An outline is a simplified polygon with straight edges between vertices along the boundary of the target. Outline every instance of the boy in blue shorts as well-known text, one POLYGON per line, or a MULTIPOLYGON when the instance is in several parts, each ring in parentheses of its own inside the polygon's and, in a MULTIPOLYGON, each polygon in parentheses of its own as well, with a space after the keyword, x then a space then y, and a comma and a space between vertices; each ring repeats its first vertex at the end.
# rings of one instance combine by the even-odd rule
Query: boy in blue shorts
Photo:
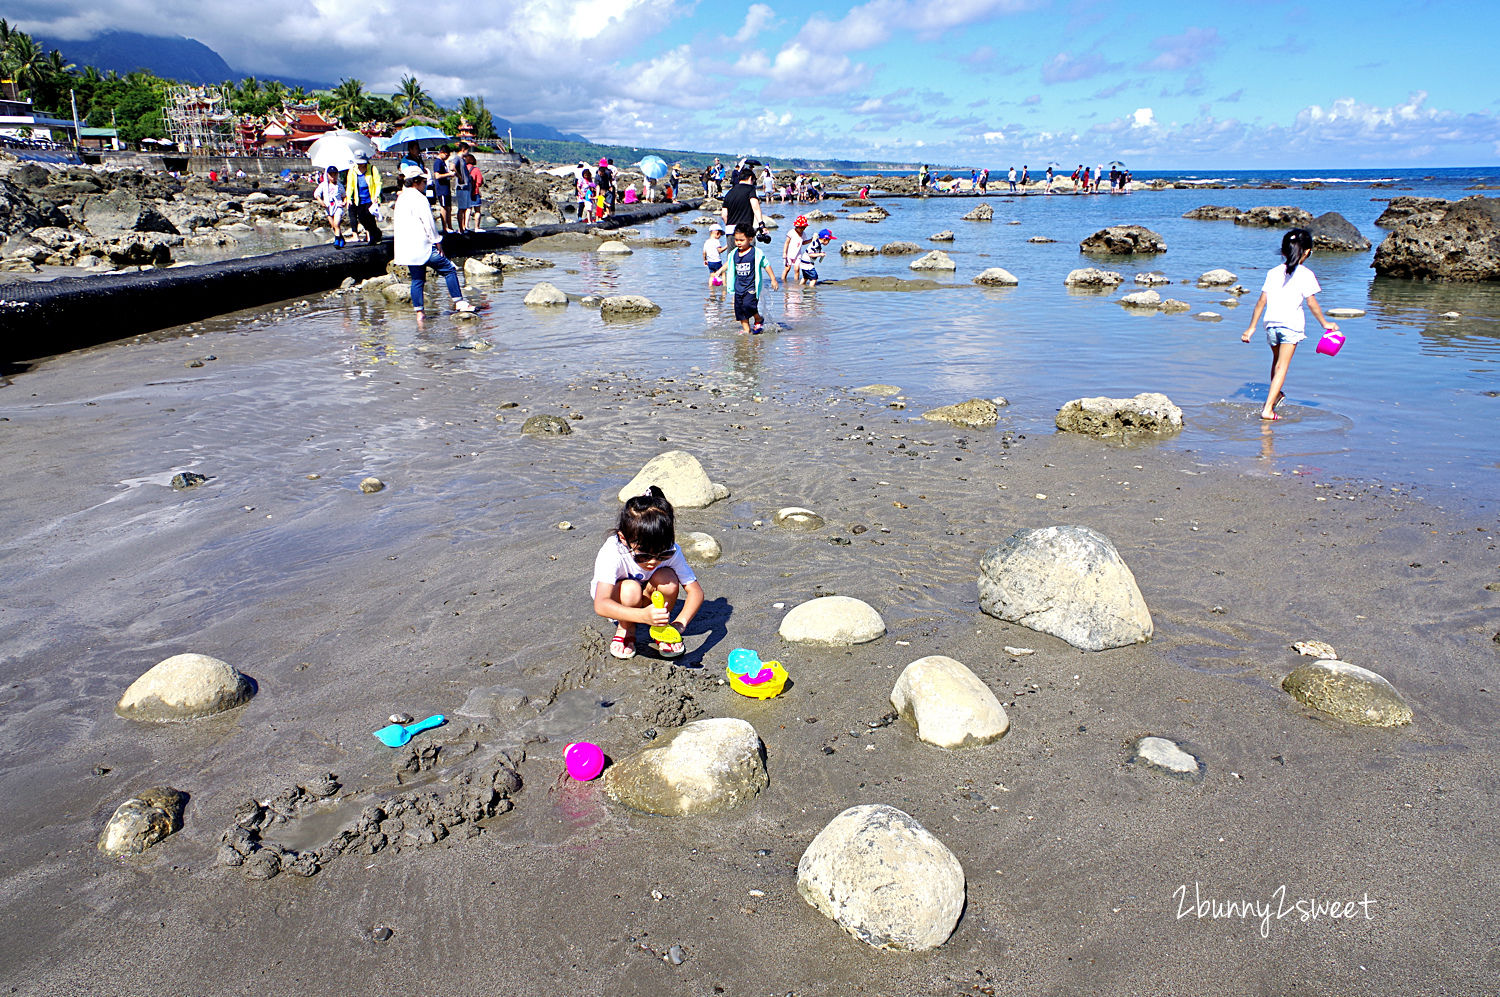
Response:
POLYGON ((819 277, 816 267, 818 261, 826 256, 825 246, 837 238, 828 228, 819 231, 816 237, 804 247, 799 263, 800 276, 803 284, 807 286, 814 286, 818 283, 819 277))
POLYGON ((736 226, 733 238, 735 248, 731 256, 735 318, 740 322, 743 334, 760 333, 763 329, 763 318, 759 309, 759 297, 763 276, 769 276, 773 290, 779 287, 776 276, 764 254, 755 243, 753 232, 749 225, 742 223, 736 226))

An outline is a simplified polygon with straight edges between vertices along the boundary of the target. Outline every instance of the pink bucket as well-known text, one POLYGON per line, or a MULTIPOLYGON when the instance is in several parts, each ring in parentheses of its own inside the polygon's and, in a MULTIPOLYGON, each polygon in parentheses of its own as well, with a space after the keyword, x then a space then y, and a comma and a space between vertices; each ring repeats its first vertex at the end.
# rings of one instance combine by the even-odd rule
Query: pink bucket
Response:
POLYGON ((588 742, 575 742, 566 747, 564 756, 566 769, 571 777, 579 781, 591 781, 603 771, 605 759, 602 750, 595 744, 588 742))
POLYGON ((1339 332, 1328 330, 1320 339, 1316 348, 1316 352, 1330 356, 1336 356, 1344 344, 1346 338, 1339 332))

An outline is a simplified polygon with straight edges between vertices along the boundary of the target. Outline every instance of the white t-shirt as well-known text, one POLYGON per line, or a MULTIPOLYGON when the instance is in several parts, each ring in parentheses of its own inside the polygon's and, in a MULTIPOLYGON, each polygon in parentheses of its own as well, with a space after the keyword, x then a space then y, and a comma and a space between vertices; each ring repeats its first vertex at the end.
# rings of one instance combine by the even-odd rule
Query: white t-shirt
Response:
POLYGON ((722 237, 711 234, 708 239, 704 242, 703 246, 706 262, 717 262, 721 260, 721 255, 725 248, 725 244, 722 237))
POLYGON ((1305 316, 1303 310, 1303 300, 1319 292, 1321 288, 1313 273, 1304 265, 1299 265, 1288 279, 1285 264, 1280 264, 1267 274, 1262 290, 1267 299, 1264 320, 1265 326, 1277 326, 1303 333, 1305 326, 1305 316))
POLYGON ((671 568, 682 585, 696 581, 696 576, 686 561, 680 547, 674 545, 672 556, 647 571, 635 562, 627 546, 615 533, 606 541, 597 555, 590 588, 592 598, 600 585, 611 586, 626 578, 643 582, 661 568, 671 568))
POLYGON ((424 265, 429 260, 432 250, 441 243, 433 219, 431 206, 421 192, 414 187, 405 187, 398 196, 394 210, 394 262, 406 266, 424 265))

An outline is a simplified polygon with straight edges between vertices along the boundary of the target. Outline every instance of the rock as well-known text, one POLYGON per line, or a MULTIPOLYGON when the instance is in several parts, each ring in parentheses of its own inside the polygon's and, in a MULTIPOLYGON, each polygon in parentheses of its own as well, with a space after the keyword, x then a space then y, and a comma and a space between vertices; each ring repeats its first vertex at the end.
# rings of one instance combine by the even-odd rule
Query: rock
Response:
POLYGON ((362 493, 369 494, 377 493, 385 489, 386 485, 382 480, 376 477, 371 476, 363 479, 359 484, 359 488, 362 493))
POLYGON ((979 222, 985 222, 992 221, 994 216, 994 211, 991 205, 987 203, 981 203, 962 216, 961 220, 979 222))
POLYGON ((1133 283, 1146 287, 1168 285, 1172 281, 1159 271, 1154 272, 1144 272, 1135 274, 1133 278, 1133 283))
POLYGON ((471 257, 465 261, 463 269, 465 274, 472 276, 492 276, 503 272, 501 267, 489 263, 480 258, 471 257))
POLYGON ((840 248, 840 254, 844 256, 857 256, 876 255, 880 251, 874 246, 855 241, 848 241, 843 243, 840 248))
POLYGON ((499 685, 474 688, 468 695, 464 703, 456 712, 460 716, 482 719, 502 718, 529 704, 529 698, 525 692, 518 688, 499 685))
POLYGON ((773 520, 779 525, 793 529, 804 530, 814 530, 822 528, 825 522, 823 518, 812 510, 800 507, 786 507, 777 511, 773 520))
POLYGON ((875 203, 868 199, 855 197, 842 202, 842 207, 867 207, 871 206, 875 203))
POLYGON ((934 249, 909 265, 909 269, 916 270, 935 270, 952 271, 956 270, 956 264, 946 253, 934 249))
POLYGON ((973 279, 973 283, 983 286, 1018 286, 1019 282, 1017 278, 1007 270, 997 267, 992 267, 984 270, 973 279))
POLYGON ((1390 232, 1378 248, 1372 265, 1378 275, 1449 281, 1477 281, 1500 280, 1500 198, 1473 196, 1448 204, 1444 210, 1412 215, 1390 232))
POLYGON ((555 267, 555 263, 544 258, 536 257, 518 256, 496 253, 490 253, 483 256, 479 259, 488 265, 493 266, 504 272, 555 267))
POLYGON ((534 286, 526 295, 522 304, 535 307, 566 307, 569 302, 567 295, 550 282, 543 281, 534 286))
POLYGON ((571 435, 573 431, 567 419, 559 416, 547 414, 538 414, 530 417, 524 422, 521 431, 523 435, 536 436, 562 436, 571 435))
POLYGON ((1186 312, 1192 307, 1187 302, 1176 299, 1172 299, 1168 298, 1163 300, 1159 307, 1160 311, 1167 314, 1186 312))
POLYGON ((1205 287, 1225 286, 1234 284, 1237 279, 1236 275, 1226 269, 1216 268, 1200 275, 1197 281, 1198 286, 1205 287))
POLYGON ((1377 227, 1392 228, 1416 214, 1442 213, 1453 203, 1443 198, 1431 197, 1399 196, 1391 199, 1386 208, 1374 223, 1377 227))
POLYGON ((1125 435, 1129 433, 1169 434, 1181 430, 1183 423, 1182 411, 1163 394, 1151 392, 1121 399, 1100 396, 1072 400, 1064 405, 1055 419, 1057 429, 1097 436, 1125 435))
POLYGON ((950 230, 944 230, 929 237, 929 241, 951 242, 955 241, 955 234, 950 230))
POLYGON ((825 596, 803 602, 788 612, 781 622, 778 632, 782 639, 795 643, 847 646, 865 643, 878 639, 885 633, 885 625, 879 614, 868 604, 858 599, 842 596, 825 596))
POLYGON ((911 662, 899 676, 889 699, 900 716, 915 725, 920 740, 939 747, 956 748, 987 744, 1001 738, 1010 727, 1007 715, 992 691, 966 666, 951 657, 932 655, 911 662))
POLYGON ((113 813, 98 841, 98 850, 113 857, 139 854, 181 828, 187 794, 169 787, 153 787, 123 802, 113 813))
POLYGON ((170 482, 173 489, 182 490, 190 489, 208 481, 208 476, 199 473, 188 471, 175 474, 170 482))
POLYGON ((1056 242, 1058 240, 1043 236, 1034 236, 1028 238, 1026 242, 1034 244, 1051 244, 1056 242))
POLYGON ((394 282, 383 285, 379 289, 381 294, 389 301, 393 303, 404 303, 409 304, 411 300, 410 286, 406 283, 394 282))
POLYGON ((1076 647, 1094 651, 1148 641, 1153 633, 1152 619, 1133 575, 1108 538, 1084 526, 1065 525, 1021 530, 985 554, 980 563, 979 592, 981 609, 991 616, 1061 638, 1076 647))
POLYGON ((754 728, 743 720, 732 718, 695 720, 659 737, 650 747, 606 769, 604 791, 615 802, 646 813, 674 816, 716 813, 728 810, 756 796, 768 783, 762 744, 754 728))
POLYGON ((1222 316, 1217 313, 1210 311, 1205 311, 1194 314, 1194 319, 1207 322, 1216 322, 1221 320, 1222 316))
POLYGON ((996 425, 998 418, 998 404, 992 399, 974 398, 966 401, 933 409, 922 413, 922 418, 928 421, 953 423, 974 428, 987 428, 996 425))
POLYGON ((128 232, 151 232, 179 234, 179 230, 153 206, 130 191, 118 189, 108 193, 81 196, 75 203, 75 209, 84 227, 94 236, 113 237, 128 232))
POLYGON ((628 255, 633 254, 633 250, 630 246, 623 242, 615 240, 612 240, 601 243, 595 252, 606 255, 628 255))
POLYGON ((660 314, 661 308, 648 298, 638 295, 617 295, 604 298, 600 306, 601 317, 607 320, 626 320, 660 314))
POLYGON ((1262 206, 1249 209, 1233 218, 1236 225, 1285 229, 1296 227, 1310 227, 1314 219, 1310 213, 1303 209, 1290 206, 1262 206))
POLYGON ((1146 736, 1137 740, 1131 762, 1143 765, 1173 777, 1190 781, 1200 781, 1203 775, 1203 767, 1200 759, 1170 739, 1157 736, 1146 736))
POLYGON ((900 394, 901 389, 899 386, 884 384, 871 384, 852 389, 853 393, 878 397, 888 397, 900 394))
POLYGON ((184 653, 168 657, 148 670, 129 686, 116 705, 115 712, 126 719, 155 722, 188 720, 206 717, 244 705, 254 695, 254 686, 248 678, 222 660, 196 653, 184 653))
POLYGON ((1371 248, 1371 242, 1361 234, 1357 228, 1337 212, 1329 211, 1315 218, 1309 227, 1313 234, 1313 242, 1315 249, 1325 251, 1348 252, 1362 252, 1371 248))
POLYGON ((719 559, 722 554, 722 549, 718 541, 711 535, 701 532, 690 532, 679 540, 679 545, 685 557, 692 561, 701 562, 711 562, 719 559))
POLYGON ((1080 242, 1080 251, 1088 254, 1123 255, 1158 254, 1166 252, 1166 243, 1160 234, 1139 225, 1119 225, 1103 228, 1080 242))
POLYGON ((893 241, 881 247, 880 252, 884 255, 907 255, 922 253, 920 246, 915 243, 907 241, 893 241))
POLYGON ((669 502, 677 509, 689 509, 704 508, 717 499, 729 495, 726 488, 722 496, 716 493, 718 486, 711 482, 697 458, 681 450, 672 450, 653 457, 617 494, 620 502, 641 494, 652 484, 661 488, 669 502))
POLYGON ((851 807, 833 819, 811 842, 797 865, 797 889, 807 902, 861 942, 881 949, 923 951, 942 945, 952 933, 964 908, 966 894, 963 868, 951 850, 905 812, 881 803, 851 807))
POLYGON ((1328 308, 1323 310, 1326 316, 1337 319, 1346 319, 1363 317, 1366 313, 1364 309, 1350 308, 1328 308))
POLYGON ((551 196, 549 178, 538 177, 529 167, 513 168, 491 166, 485 169, 483 195, 488 213, 499 223, 527 227, 560 223, 564 220, 551 196))
POLYGON ((1311 661, 1292 671, 1282 683, 1282 688, 1303 704, 1346 722, 1367 726, 1388 727, 1409 724, 1413 718, 1411 709, 1390 682, 1375 672, 1337 659, 1311 661))
POLYGON ((1125 294, 1119 301, 1121 305, 1132 308, 1155 309, 1161 304, 1161 296, 1154 289, 1125 294))
POLYGON ((356 285, 360 291, 375 292, 383 292, 384 288, 398 283, 399 279, 392 274, 387 273, 372 277, 356 285))
POLYGON ((1316 640, 1312 641, 1295 641, 1291 646, 1298 654, 1323 659, 1338 659, 1339 655, 1330 645, 1324 642, 1316 640))
POLYGON ((1184 213, 1182 217, 1186 219, 1205 220, 1233 220, 1243 213, 1242 209, 1228 206, 1204 205, 1184 213))
POLYGON ((1104 270, 1099 268, 1090 267, 1072 270, 1065 279, 1065 285, 1071 287, 1114 288, 1124 281, 1123 275, 1116 272, 1104 270))
POLYGON ((1450 319, 1449 320, 1461 318, 1462 314, 1456 311, 1450 311, 1439 314, 1439 317, 1445 319, 1450 319))

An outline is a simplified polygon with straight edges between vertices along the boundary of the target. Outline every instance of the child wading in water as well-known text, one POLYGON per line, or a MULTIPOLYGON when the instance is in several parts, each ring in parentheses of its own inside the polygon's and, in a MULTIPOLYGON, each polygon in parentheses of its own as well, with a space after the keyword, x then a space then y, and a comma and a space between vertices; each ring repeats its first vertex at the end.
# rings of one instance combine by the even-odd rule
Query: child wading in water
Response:
POLYGON ((760 312, 759 299, 763 275, 770 278, 773 290, 779 287, 776 276, 764 254, 756 244, 749 224, 742 223, 736 226, 733 237, 735 249, 731 256, 735 319, 741 323, 743 333, 760 333, 763 328, 763 317, 760 312))
POLYGON ((722 257, 725 247, 723 240, 723 227, 716 223, 711 227, 709 236, 702 245, 703 261, 708 271, 709 286, 711 290, 717 286, 722 287, 724 282, 722 275, 723 262, 722 257))
POLYGON ((1338 326, 1326 319, 1315 297, 1321 288, 1312 272, 1304 264, 1313 251, 1312 235, 1308 229, 1296 228, 1285 233, 1280 247, 1284 262, 1268 273, 1253 312, 1250 324, 1241 337, 1242 342, 1249 343, 1264 311, 1266 337, 1272 352, 1271 378, 1266 400, 1259 415, 1262 420, 1276 420, 1280 418, 1275 409, 1285 397, 1283 386, 1297 344, 1305 339, 1304 300, 1324 328, 1337 332, 1338 326))
MULTIPOLYGON (((609 649, 614 658, 630 658, 636 654, 636 625, 672 626, 682 633, 704 602, 704 592, 675 542, 674 511, 661 488, 652 484, 644 494, 630 498, 621 509, 616 529, 597 554, 591 586, 595 613, 618 625, 609 649), (665 609, 652 606, 652 594, 661 593, 665 609), (681 595, 682 609, 674 618, 671 612, 681 595)), ((664 657, 673 658, 683 654, 684 644, 653 641, 650 645, 664 657)))

